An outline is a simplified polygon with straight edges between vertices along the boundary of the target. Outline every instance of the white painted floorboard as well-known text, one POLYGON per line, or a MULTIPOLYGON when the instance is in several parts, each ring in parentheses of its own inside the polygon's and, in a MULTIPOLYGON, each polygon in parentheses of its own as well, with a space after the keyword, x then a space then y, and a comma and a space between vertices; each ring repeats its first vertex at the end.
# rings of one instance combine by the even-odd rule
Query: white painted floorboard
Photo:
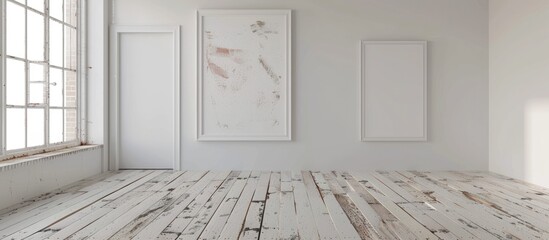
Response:
POLYGON ((108 173, 78 182, 59 190, 18 204, 0 211, 0 239, 230 239, 302 239, 306 240, 329 239, 549 239, 549 190, 541 187, 490 173, 476 172, 426 172, 404 171, 398 172, 292 171, 273 172, 265 171, 228 171, 220 172, 198 171, 179 172, 159 170, 135 170, 108 173))

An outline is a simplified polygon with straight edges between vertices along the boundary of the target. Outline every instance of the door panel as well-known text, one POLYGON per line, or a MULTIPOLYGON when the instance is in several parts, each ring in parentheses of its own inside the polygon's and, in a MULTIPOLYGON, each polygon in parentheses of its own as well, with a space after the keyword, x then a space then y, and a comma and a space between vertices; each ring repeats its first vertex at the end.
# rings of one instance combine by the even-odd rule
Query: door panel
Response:
POLYGON ((178 131, 175 124, 177 119, 174 110, 176 102, 174 77, 175 57, 174 33, 166 32, 126 32, 118 34, 118 148, 118 160, 120 169, 173 169, 174 165, 176 143, 175 132, 178 131))

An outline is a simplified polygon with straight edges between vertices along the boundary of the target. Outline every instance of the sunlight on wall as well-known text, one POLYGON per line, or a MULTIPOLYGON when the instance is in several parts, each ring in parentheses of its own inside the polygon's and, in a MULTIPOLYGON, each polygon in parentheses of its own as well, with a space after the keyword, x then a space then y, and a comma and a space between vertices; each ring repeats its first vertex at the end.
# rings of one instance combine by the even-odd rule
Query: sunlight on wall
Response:
POLYGON ((524 172, 525 180, 542 186, 549 187, 549 107, 549 99, 538 99, 527 102, 525 109, 525 142, 525 168, 524 172))

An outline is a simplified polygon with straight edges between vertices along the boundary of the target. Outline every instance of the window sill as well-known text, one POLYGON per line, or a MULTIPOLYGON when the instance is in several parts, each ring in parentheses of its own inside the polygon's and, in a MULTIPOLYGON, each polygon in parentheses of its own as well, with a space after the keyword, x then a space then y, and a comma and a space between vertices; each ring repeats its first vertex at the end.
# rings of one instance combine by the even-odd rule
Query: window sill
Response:
POLYGON ((18 167, 28 165, 37 162, 55 158, 62 155, 71 154, 83 151, 86 151, 99 148, 102 148, 103 145, 79 145, 81 146, 72 147, 54 151, 27 156, 23 157, 15 158, 3 161, 0 162, 0 172, 4 171, 18 167))

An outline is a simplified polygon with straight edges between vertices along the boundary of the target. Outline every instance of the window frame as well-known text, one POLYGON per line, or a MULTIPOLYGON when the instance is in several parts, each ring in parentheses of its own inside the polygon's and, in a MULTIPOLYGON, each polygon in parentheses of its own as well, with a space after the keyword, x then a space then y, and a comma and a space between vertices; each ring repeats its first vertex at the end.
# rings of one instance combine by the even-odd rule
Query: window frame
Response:
MULTIPOLYGON (((86 0, 76 0, 77 7, 76 26, 72 26, 64 21, 51 16, 46 12, 49 7, 50 0, 44 0, 44 11, 43 13, 25 4, 20 3, 15 0, 0 0, 0 12, 1 16, 0 29, 0 77, 1 81, 0 114, 0 161, 68 148, 86 144, 86 103, 85 98, 87 74, 86 67, 86 28, 85 30, 86 22, 86 0), (44 16, 44 44, 45 56, 49 56, 49 21, 52 20, 61 23, 63 35, 63 42, 66 40, 64 26, 71 26, 76 28, 76 69, 75 73, 76 81, 76 103, 75 107, 68 107, 64 105, 61 107, 50 107, 48 102, 50 81, 49 76, 49 67, 62 70, 63 74, 70 68, 63 63, 67 60, 63 58, 62 67, 51 65, 45 59, 43 63, 46 69, 44 74, 46 87, 44 93, 48 95, 44 97, 45 101, 43 105, 38 106, 34 106, 28 102, 29 98, 29 66, 35 61, 28 61, 28 55, 25 59, 6 55, 6 21, 7 17, 6 6, 7 2, 21 6, 25 9, 25 19, 27 19, 27 10, 35 12, 44 16), (6 116, 6 112, 8 108, 15 108, 30 109, 35 108, 44 109, 44 144, 40 146, 27 147, 19 149, 7 150, 6 116), (25 62, 25 80, 26 90, 25 102, 25 106, 12 106, 8 107, 6 103, 6 59, 12 59, 25 62), (50 144, 49 141, 49 130, 50 126, 49 109, 76 109, 76 139, 74 140, 50 144)), ((28 46, 25 44, 25 54, 27 55, 28 46)), ((26 29, 29 22, 25 22, 26 29)), ((27 134, 24 135, 27 143, 27 134)), ((33 0, 25 0, 26 3, 33 0)), ((25 124, 25 130, 29 127, 25 124)), ((63 94, 63 99, 67 96, 63 94)), ((26 41, 27 35, 24 36, 26 41)))

